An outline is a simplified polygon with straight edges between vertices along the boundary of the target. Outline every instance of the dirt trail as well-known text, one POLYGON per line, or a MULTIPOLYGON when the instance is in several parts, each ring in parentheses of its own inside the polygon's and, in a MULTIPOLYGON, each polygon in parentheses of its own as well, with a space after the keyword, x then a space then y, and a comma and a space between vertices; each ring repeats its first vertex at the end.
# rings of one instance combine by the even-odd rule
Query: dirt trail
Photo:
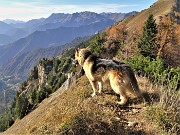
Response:
POLYGON ((123 118, 125 119, 121 122, 123 122, 125 126, 128 130, 128 135, 156 135, 160 134, 160 132, 156 126, 152 123, 149 122, 145 117, 147 107, 151 104, 159 101, 159 91, 157 87, 153 87, 152 83, 151 83, 146 79, 148 78, 139 77, 137 78, 139 85, 139 86, 143 94, 144 99, 140 99, 144 101, 140 101, 140 103, 137 99, 131 100, 129 100, 129 104, 128 106, 123 108, 123 107, 116 111, 118 112, 122 119, 123 118))

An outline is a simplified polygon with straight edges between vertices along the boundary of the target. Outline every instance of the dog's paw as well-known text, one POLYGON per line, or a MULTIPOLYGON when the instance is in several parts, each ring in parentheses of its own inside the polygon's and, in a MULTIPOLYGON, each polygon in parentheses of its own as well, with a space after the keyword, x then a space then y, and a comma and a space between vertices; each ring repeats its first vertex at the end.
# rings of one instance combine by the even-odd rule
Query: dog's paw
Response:
POLYGON ((90 95, 93 97, 96 96, 96 93, 94 93, 90 95))
POLYGON ((121 105, 125 105, 127 103, 123 101, 118 101, 117 104, 121 105))
POLYGON ((102 92, 98 92, 97 95, 103 95, 103 93, 102 92))
POLYGON ((101 94, 102 92, 103 91, 98 91, 98 94, 101 94))

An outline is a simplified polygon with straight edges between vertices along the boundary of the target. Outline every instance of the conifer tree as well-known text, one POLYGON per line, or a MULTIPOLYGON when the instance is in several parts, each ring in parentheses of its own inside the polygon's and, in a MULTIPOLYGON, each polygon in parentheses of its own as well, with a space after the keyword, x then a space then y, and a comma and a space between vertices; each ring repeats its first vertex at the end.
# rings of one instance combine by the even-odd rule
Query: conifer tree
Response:
POLYGON ((150 15, 149 16, 146 22, 145 21, 145 26, 143 27, 143 31, 142 35, 138 44, 138 48, 139 48, 141 54, 146 57, 147 56, 153 57, 156 56, 157 52, 157 47, 156 43, 157 39, 156 36, 158 32, 156 23, 155 22, 154 16, 152 14, 150 15))
POLYGON ((20 118, 20 119, 24 117, 26 114, 27 116, 29 105, 28 100, 25 95, 18 95, 17 99, 16 100, 16 105, 15 109, 16 117, 20 118))

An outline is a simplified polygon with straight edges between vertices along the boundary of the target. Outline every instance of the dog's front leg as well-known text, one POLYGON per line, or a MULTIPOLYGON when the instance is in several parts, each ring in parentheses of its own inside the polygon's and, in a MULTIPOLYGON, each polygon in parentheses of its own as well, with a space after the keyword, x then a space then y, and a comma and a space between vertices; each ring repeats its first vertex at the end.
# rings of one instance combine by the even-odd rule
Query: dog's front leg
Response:
POLYGON ((98 82, 99 89, 98 93, 99 92, 100 95, 102 91, 102 82, 98 82))
POLYGON ((96 94, 97 88, 97 82, 95 81, 90 81, 91 87, 92 85, 93 93, 91 95, 93 98, 96 94))

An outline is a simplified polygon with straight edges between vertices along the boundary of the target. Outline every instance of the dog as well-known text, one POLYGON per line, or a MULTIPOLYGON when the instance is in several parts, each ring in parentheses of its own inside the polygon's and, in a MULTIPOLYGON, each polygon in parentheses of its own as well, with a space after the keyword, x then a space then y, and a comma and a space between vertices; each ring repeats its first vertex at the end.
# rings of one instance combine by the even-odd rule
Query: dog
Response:
POLYGON ((103 85, 103 83, 109 82, 111 87, 114 91, 116 93, 120 95, 120 101, 116 102, 121 105, 125 105, 126 104, 128 99, 127 94, 128 91, 130 93, 137 97, 139 97, 141 93, 136 79, 133 70, 128 65, 122 62, 117 61, 113 60, 103 59, 93 54, 92 54, 90 50, 85 48, 80 49, 78 48, 79 49, 75 51, 75 60, 77 61, 84 71, 89 81, 92 86, 93 92, 91 96, 93 97, 96 95, 97 89, 99 93, 101 93, 103 85))

